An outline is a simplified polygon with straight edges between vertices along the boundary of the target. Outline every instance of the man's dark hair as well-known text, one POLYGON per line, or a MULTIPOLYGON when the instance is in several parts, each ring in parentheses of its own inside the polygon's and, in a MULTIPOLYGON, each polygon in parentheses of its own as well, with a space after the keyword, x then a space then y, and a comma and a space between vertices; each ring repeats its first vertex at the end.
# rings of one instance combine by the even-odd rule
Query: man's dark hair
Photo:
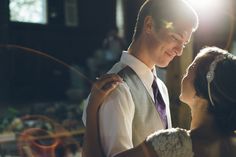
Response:
POLYGON ((180 21, 185 23, 192 24, 193 31, 197 30, 198 24, 198 17, 196 13, 190 5, 184 0, 147 0, 141 7, 138 14, 134 31, 133 40, 136 40, 140 35, 142 31, 143 27, 144 21, 147 16, 151 16, 153 18, 155 25, 157 29, 161 28, 162 25, 164 20, 166 21, 170 21, 174 23, 176 22, 174 21, 180 21))

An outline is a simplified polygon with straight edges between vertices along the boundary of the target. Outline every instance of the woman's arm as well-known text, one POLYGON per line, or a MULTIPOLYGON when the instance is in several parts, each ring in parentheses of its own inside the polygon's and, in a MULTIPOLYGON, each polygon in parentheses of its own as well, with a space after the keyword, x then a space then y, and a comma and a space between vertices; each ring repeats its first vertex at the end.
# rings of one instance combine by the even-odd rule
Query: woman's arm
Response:
POLYGON ((103 157, 105 156, 102 150, 102 148, 100 142, 99 134, 98 117, 98 111, 100 107, 107 95, 115 89, 119 82, 122 82, 122 80, 118 75, 114 74, 107 74, 109 75, 105 75, 94 83, 91 92, 87 109, 86 126, 86 128, 84 138, 83 153, 83 157, 103 157))
POLYGON ((158 156, 153 148, 151 144, 145 141, 143 142, 139 145, 138 146, 133 148, 120 153, 114 156, 117 157, 158 157, 158 156))

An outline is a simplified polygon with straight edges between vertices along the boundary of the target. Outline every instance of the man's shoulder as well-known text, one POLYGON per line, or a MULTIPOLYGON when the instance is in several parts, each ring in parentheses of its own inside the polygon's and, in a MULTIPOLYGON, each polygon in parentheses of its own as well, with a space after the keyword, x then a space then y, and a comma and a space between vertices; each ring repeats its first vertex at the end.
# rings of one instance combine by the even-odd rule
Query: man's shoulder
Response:
POLYGON ((138 78, 138 76, 136 72, 130 67, 128 66, 126 66, 120 70, 117 74, 122 78, 123 78, 126 83, 128 78, 128 80, 133 80, 133 78, 138 78))
POLYGON ((107 97, 108 101, 110 98, 111 100, 123 98, 124 100, 125 98, 126 97, 130 95, 130 89, 126 82, 123 81, 123 82, 118 85, 107 97))

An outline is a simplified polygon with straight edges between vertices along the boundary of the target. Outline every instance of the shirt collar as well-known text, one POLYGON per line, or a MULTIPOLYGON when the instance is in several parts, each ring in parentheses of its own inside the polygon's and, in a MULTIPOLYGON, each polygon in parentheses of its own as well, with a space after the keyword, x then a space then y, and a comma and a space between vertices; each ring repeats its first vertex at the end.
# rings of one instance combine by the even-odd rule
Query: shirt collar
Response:
POLYGON ((132 55, 126 51, 123 51, 122 54, 120 61, 122 64, 126 64, 128 66, 132 68, 139 77, 144 84, 147 89, 150 89, 152 85, 154 78, 155 75, 156 77, 156 70, 155 66, 152 70, 150 68, 137 58, 132 55))

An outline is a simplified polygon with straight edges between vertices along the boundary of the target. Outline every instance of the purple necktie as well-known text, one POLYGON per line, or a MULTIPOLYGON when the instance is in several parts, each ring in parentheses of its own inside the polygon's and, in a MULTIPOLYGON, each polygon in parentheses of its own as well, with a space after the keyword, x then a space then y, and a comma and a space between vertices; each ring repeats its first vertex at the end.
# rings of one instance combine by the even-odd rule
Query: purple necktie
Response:
POLYGON ((162 121, 164 125, 164 128, 168 128, 167 120, 166 111, 166 106, 164 102, 160 92, 157 85, 155 78, 155 77, 154 75, 154 80, 152 84, 152 86, 154 97, 155 106, 157 110, 158 111, 162 121))

